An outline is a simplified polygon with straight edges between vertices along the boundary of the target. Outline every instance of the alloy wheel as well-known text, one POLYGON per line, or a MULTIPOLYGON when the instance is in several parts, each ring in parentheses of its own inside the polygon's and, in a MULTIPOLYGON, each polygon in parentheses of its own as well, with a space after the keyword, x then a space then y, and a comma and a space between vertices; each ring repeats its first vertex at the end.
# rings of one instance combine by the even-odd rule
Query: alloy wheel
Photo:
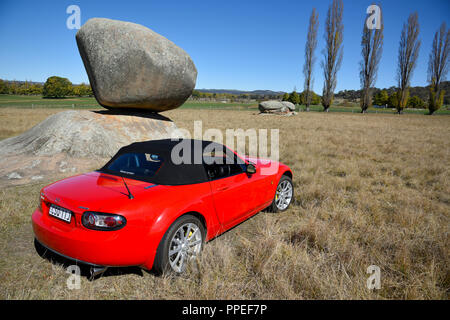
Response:
POLYGON ((186 266, 186 262, 195 257, 201 251, 202 243, 202 234, 199 227, 193 223, 186 223, 179 227, 172 238, 170 243, 168 256, 170 265, 173 270, 178 273, 183 272, 186 266))
POLYGON ((289 205, 292 199, 293 193, 293 188, 291 182, 288 180, 283 180, 278 186, 276 192, 275 204, 278 209, 281 210, 285 210, 289 205))

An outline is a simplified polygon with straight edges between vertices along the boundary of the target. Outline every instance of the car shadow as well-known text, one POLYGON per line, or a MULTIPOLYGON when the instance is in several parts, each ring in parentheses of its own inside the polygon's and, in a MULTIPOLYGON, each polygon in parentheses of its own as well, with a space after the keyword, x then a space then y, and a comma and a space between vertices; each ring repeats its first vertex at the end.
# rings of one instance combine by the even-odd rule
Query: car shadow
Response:
POLYGON ((208 240, 207 242, 210 242, 220 238, 221 237, 227 234, 239 226, 240 226, 246 222, 250 221, 253 219, 254 219, 261 214, 276 214, 271 211, 270 211, 269 207, 268 207, 259 211, 250 217, 240 222, 232 227, 208 240))
POLYGON ((103 277, 109 277, 125 275, 129 274, 133 274, 143 277, 143 270, 139 267, 135 266, 125 267, 108 267, 106 271, 92 278, 91 271, 91 266, 81 263, 75 261, 60 255, 46 248, 39 243, 35 239, 34 246, 36 251, 41 258, 45 259, 54 265, 58 265, 66 269, 70 266, 77 265, 80 269, 80 276, 85 277, 91 281, 103 277))

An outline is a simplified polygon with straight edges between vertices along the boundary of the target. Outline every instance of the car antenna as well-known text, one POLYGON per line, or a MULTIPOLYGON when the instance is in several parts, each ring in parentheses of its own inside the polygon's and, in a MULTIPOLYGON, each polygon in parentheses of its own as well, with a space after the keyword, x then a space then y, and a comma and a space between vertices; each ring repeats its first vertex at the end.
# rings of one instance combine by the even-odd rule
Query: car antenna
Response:
POLYGON ((130 190, 127 185, 124 179, 124 177, 122 177, 123 182, 128 192, 128 197, 129 199, 133 199, 134 198, 130 191, 130 190))

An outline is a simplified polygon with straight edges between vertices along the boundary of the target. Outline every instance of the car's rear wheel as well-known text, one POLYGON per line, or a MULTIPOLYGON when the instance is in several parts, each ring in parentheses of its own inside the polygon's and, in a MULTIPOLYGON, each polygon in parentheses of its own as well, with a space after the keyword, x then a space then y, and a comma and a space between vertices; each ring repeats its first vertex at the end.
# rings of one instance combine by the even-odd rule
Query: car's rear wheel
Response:
POLYGON ((188 214, 180 217, 171 225, 162 239, 158 247, 153 268, 156 273, 160 274, 166 272, 180 273, 184 272, 189 261, 195 258, 201 251, 205 238, 206 232, 202 222, 195 216, 188 214))
POLYGON ((290 177, 283 175, 279 181, 276 191, 275 196, 269 210, 273 212, 281 212, 287 210, 291 203, 293 199, 294 195, 294 190, 292 181, 290 177))

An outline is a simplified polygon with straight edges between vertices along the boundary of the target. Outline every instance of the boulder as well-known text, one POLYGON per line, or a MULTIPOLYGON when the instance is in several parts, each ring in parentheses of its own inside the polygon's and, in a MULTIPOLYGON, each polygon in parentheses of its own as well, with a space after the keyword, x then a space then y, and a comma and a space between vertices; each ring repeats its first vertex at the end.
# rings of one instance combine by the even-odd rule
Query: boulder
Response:
POLYGON ((281 110, 284 106, 280 101, 274 100, 271 100, 267 101, 263 101, 259 103, 258 108, 260 111, 261 112, 273 111, 277 111, 281 110))
POLYGON ((281 103, 285 106, 291 111, 295 111, 295 105, 292 103, 288 101, 282 101, 281 103))
POLYGON ((95 96, 99 104, 107 108, 123 108, 144 109, 155 112, 160 112, 176 108, 183 104, 190 95, 196 84, 197 70, 189 55, 182 49, 169 40, 153 31, 139 24, 101 18, 92 18, 87 21, 76 34, 77 45, 85 67, 95 96))
POLYGON ((295 106, 292 102, 274 100, 271 100, 267 101, 260 102, 258 107, 260 112, 263 113, 283 113, 281 114, 288 113, 294 111, 295 111, 295 106))

